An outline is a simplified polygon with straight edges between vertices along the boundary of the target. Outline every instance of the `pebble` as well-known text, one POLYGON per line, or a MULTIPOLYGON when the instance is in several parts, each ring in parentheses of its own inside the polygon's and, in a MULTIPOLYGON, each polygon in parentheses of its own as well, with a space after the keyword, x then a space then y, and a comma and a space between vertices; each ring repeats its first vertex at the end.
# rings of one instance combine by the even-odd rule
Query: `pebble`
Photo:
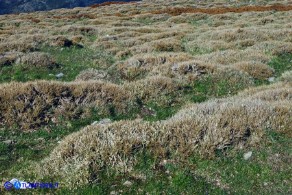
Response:
POLYGON ((98 121, 94 121, 91 125, 95 125, 98 124, 98 121))
POLYGON ((107 118, 103 119, 99 120, 101 121, 95 121, 92 123, 90 124, 93 125, 98 125, 96 124, 104 125, 108 124, 112 122, 111 119, 107 118))
POLYGON ((178 69, 178 64, 173 64, 172 68, 171 66, 172 71, 177 71, 178 69))
POLYGON ((108 124, 112 122, 111 119, 107 118, 101 120, 100 119, 99 124, 105 125, 106 124, 108 124))
POLYGON ((65 75, 62 73, 60 73, 56 75, 56 78, 60 79, 61 78, 65 75))
POLYGON ((269 82, 274 82, 275 81, 275 77, 271 77, 269 78, 268 79, 269 82))
POLYGON ((126 183, 125 181, 123 185, 127 187, 128 187, 132 186, 132 182, 128 181, 126 181, 126 183))
POLYGON ((14 143, 14 141, 12 140, 6 140, 2 142, 9 145, 10 145, 14 143))
POLYGON ((244 160, 248 160, 252 155, 252 151, 248 151, 250 152, 245 153, 243 157, 244 157, 244 160))

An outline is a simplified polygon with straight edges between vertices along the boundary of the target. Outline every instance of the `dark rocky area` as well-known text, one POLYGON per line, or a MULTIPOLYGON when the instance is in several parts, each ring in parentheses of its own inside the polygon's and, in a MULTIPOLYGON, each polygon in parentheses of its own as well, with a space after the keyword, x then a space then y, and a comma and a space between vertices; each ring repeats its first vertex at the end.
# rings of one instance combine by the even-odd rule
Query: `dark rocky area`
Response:
MULTIPOLYGON (((108 2, 107 0, 0 0, 0 14, 5 14, 18 13, 27 12, 42 11, 63 8, 83 7, 88 6, 95 4, 101 3, 108 2)), ((133 0, 131 0, 120 0, 118 1, 129 2, 133 0)))

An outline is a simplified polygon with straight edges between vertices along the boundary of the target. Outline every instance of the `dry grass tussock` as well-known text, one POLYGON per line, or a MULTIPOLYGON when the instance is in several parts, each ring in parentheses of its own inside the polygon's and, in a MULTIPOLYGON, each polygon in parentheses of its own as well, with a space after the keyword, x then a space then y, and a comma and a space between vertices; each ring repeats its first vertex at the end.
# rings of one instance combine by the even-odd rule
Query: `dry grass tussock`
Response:
POLYGON ((206 63, 202 61, 196 60, 182 60, 180 61, 176 61, 165 63, 161 65, 154 67, 148 75, 150 76, 157 75, 163 76, 186 83, 189 83, 201 77, 202 75, 209 74, 213 73, 218 71, 217 67, 211 64, 206 63))
POLYGON ((285 72, 281 75, 280 80, 286 82, 292 82, 292 71, 287 71, 285 72))
POLYGON ((109 77, 107 72, 104 71, 91 68, 80 72, 77 76, 76 79, 76 81, 80 81, 97 80, 105 80, 109 77))
POLYGON ((9 66, 13 64, 17 59, 23 55, 23 53, 21 52, 6 52, 0 55, 0 68, 5 66, 9 66))
POLYGON ((116 113, 124 113, 128 110, 131 102, 131 98, 127 92, 120 87, 116 85, 99 81, 75 82, 68 83, 56 82, 41 81, 37 82, 17 83, 4 84, 0 85, 1 94, 0 95, 0 126, 18 126, 24 130, 35 129, 50 122, 57 123, 61 120, 60 116, 69 119, 87 117, 86 114, 90 108, 97 108, 102 113, 109 114, 109 106, 114 107, 116 113))
POLYGON ((166 38, 162 39, 156 40, 149 42, 147 42, 141 45, 136 45, 130 49, 131 53, 134 54, 144 53, 159 52, 183 52, 184 50, 184 49, 181 44, 181 42, 179 39, 175 38, 166 38))
POLYGON ((56 66, 57 65, 55 61, 49 54, 41 52, 31 52, 33 53, 29 53, 25 54, 16 60, 16 64, 21 64, 25 65, 29 67, 33 66, 34 67, 39 67, 52 68, 56 66))
POLYGON ((212 156, 216 150, 223 150, 229 147, 254 146, 258 144, 265 133, 265 129, 270 128, 280 132, 286 132, 288 136, 291 136, 292 107, 290 102, 292 98, 291 91, 291 83, 277 83, 279 84, 265 87, 258 92, 254 89, 245 92, 237 96, 225 99, 211 100, 204 103, 188 105, 182 110, 171 118, 164 121, 152 123, 138 120, 130 121, 121 121, 106 125, 97 125, 89 126, 81 130, 66 137, 53 151, 50 156, 34 167, 35 173, 42 176, 60 176, 66 185, 73 188, 89 182, 93 173, 98 175, 98 171, 105 167, 114 169, 120 172, 131 172, 133 166, 136 162, 135 154, 144 149, 148 150, 156 157, 160 159, 168 158, 171 155, 180 159, 184 159, 195 153, 212 156), (273 97, 267 99, 264 97, 273 97), (277 88, 276 92, 273 88, 277 88))
POLYGON ((44 42, 44 36, 39 34, 33 35, 29 35, 25 33, 26 34, 19 34, 21 35, 16 34, 12 35, 7 38, 6 38, 1 42, 0 43, 0 53, 16 51, 21 52, 28 52, 36 50, 36 48, 41 44, 39 43, 44 42))
POLYGON ((170 105, 175 102, 173 101, 179 101, 174 97, 173 96, 170 100, 167 95, 173 94, 173 95, 177 94, 178 91, 181 87, 181 83, 170 78, 161 76, 151 76, 153 77, 148 77, 144 79, 141 79, 137 81, 129 82, 124 83, 123 88, 128 91, 129 94, 133 97, 134 97, 138 98, 144 102, 147 102, 151 100, 155 100, 156 103, 160 105, 170 105))
POLYGON ((209 66, 207 67, 214 67, 213 71, 216 66, 215 72, 222 69, 226 68, 230 68, 238 71, 242 71, 249 74, 252 78, 261 79, 265 79, 273 76, 274 70, 268 66, 269 58, 265 52, 257 51, 255 53, 253 49, 239 50, 230 49, 223 51, 213 52, 209 54, 205 54, 195 57, 195 60, 203 62, 209 66))
POLYGON ((171 78, 158 76, 148 77, 144 79, 133 82, 126 82, 122 85, 118 85, 110 83, 104 80, 110 79, 109 75, 103 71, 93 69, 89 69, 80 73, 77 77, 75 82, 62 83, 64 82, 43 81, 20 83, 13 82, 8 84, 4 84, 0 85, 1 94, 0 95, 0 125, 9 127, 15 125, 23 131, 37 129, 50 123, 61 123, 64 119, 68 120, 84 118, 89 116, 92 108, 97 109, 100 115, 109 115, 113 112, 116 114, 124 114, 130 111, 134 108, 138 106, 136 101, 138 97, 142 102, 155 101, 162 106, 171 104, 180 100, 175 96, 180 88, 181 89, 179 82, 172 80, 171 78), (174 96, 170 99, 166 96, 170 94, 174 96))
POLYGON ((166 64, 171 64, 179 62, 188 61, 186 60, 192 59, 192 56, 188 54, 179 52, 180 53, 170 52, 161 52, 156 55, 150 54, 141 54, 135 55, 131 57, 125 61, 117 65, 119 72, 122 78, 128 80, 135 80, 141 78, 141 74, 145 78, 149 72, 155 72, 157 68, 158 69, 160 70, 157 71, 161 72, 168 71, 169 67, 165 68, 166 64), (165 70, 161 71, 159 68, 163 68, 165 70))
POLYGON ((272 68, 267 65, 262 63, 258 63, 253 61, 241 61, 243 62, 236 63, 234 66, 234 67, 247 73, 253 77, 253 78, 260 79, 265 79, 270 77, 273 75, 274 71, 272 68))

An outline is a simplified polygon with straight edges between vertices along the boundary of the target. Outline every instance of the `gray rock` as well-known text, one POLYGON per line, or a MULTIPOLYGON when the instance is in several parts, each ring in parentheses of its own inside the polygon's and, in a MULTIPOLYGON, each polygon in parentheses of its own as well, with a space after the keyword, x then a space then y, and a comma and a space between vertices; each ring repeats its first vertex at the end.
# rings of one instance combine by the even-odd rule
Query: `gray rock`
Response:
POLYGON ((92 123, 91 124, 91 125, 95 125, 99 124, 100 125, 104 125, 112 123, 111 119, 107 118, 103 119, 99 120, 101 121, 95 121, 92 123))
POLYGON ((107 118, 101 120, 100 119, 99 124, 103 125, 108 124, 112 122, 111 119, 107 118))
POLYGON ((171 68, 173 72, 174 71, 178 71, 178 64, 173 64, 171 68))
POLYGON ((2 142, 9 145, 10 145, 14 143, 14 141, 12 140, 6 140, 2 142))
POLYGON ((97 125, 98 123, 98 121, 94 121, 91 125, 97 125))
POLYGON ((271 77, 269 78, 268 79, 269 82, 274 82, 275 81, 275 77, 271 77))
POLYGON ((250 152, 245 153, 243 157, 244 157, 244 161, 245 160, 251 159, 250 158, 252 155, 252 151, 248 151, 250 152))
POLYGON ((65 75, 62 73, 60 73, 56 75, 56 78, 60 79, 61 78, 65 75))
POLYGON ((126 183, 125 181, 123 185, 127 187, 131 187, 132 186, 132 182, 128 181, 126 181, 126 183))

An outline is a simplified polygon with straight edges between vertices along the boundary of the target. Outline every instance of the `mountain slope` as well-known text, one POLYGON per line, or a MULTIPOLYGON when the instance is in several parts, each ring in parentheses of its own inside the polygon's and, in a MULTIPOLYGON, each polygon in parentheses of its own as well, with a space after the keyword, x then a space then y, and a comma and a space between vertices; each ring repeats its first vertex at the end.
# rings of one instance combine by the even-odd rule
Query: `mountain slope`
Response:
MULTIPOLYGON (((94 4, 100 3, 107 2, 107 0, 64 0, 62 1, 56 0, 8 0, 0 0, 0 14, 4 14, 17 13, 26 12, 41 11, 55 9, 62 8, 66 8, 81 7, 88 6, 94 4)), ((130 0, 123 0, 121 1, 128 2, 132 0, 130 0)))

